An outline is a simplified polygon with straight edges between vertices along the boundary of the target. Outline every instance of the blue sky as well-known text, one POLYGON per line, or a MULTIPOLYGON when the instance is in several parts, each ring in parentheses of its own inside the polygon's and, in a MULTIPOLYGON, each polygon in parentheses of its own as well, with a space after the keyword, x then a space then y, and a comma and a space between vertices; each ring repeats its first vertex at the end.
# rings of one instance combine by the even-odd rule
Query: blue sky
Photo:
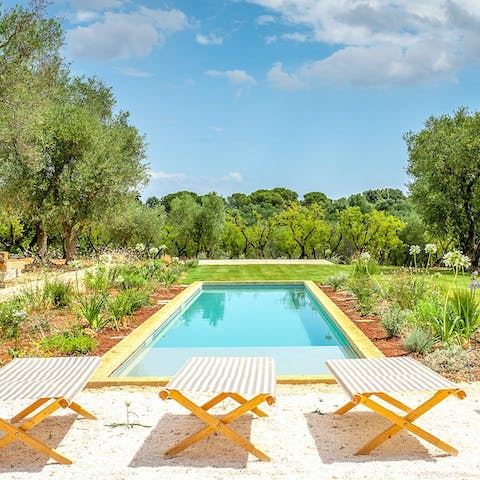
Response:
POLYGON ((223 195, 239 191, 247 193, 257 189, 283 186, 299 192, 320 191, 335 199, 371 188, 392 187, 405 189, 407 152, 401 135, 409 130, 419 130, 428 116, 450 113, 460 106, 479 109, 480 5, 479 0, 176 0, 165 1, 125 0, 55 0, 48 10, 49 15, 61 15, 66 33, 64 54, 74 74, 100 77, 113 88, 120 109, 129 111, 133 122, 146 137, 152 179, 143 196, 160 196, 186 188, 203 194, 213 190, 223 195))

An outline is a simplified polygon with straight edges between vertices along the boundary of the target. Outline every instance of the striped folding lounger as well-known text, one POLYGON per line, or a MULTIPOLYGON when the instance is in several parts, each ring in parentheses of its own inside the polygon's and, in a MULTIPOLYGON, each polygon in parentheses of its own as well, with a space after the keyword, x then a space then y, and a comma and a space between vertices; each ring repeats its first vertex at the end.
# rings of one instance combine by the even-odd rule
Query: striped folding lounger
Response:
POLYGON ((257 448, 248 440, 229 427, 228 424, 250 411, 261 417, 268 415, 257 407, 265 401, 271 406, 275 401, 274 397, 276 381, 274 363, 273 358, 259 357, 194 357, 189 359, 179 371, 160 392, 160 397, 164 400, 171 397, 208 425, 191 435, 168 450, 165 455, 172 456, 213 433, 221 433, 261 460, 270 461, 269 457, 257 448), (230 398, 238 402, 239 406, 217 419, 208 413, 208 410, 226 398, 230 398), (182 392, 197 393, 206 393, 214 395, 212 399, 200 406, 187 398, 182 392))
POLYGON ((7 434, 0 439, 0 448, 9 444, 17 439, 62 464, 69 464, 73 462, 57 452, 32 436, 27 432, 60 408, 69 408, 87 418, 92 419, 97 418, 74 402, 73 398, 82 390, 101 361, 99 357, 65 357, 63 358, 23 358, 13 360, 0 370, 0 401, 34 400, 31 404, 15 416, 8 422, 0 418, 0 429, 7 434), (37 410, 43 406, 41 410, 18 426, 13 425, 37 410))
POLYGON ((413 423, 417 419, 447 397, 453 395, 460 399, 465 398, 466 394, 454 384, 413 359, 408 357, 393 357, 389 358, 327 360, 326 365, 335 377, 337 381, 352 399, 334 413, 343 414, 362 403, 394 424, 361 447, 355 454, 367 454, 397 433, 405 429, 452 455, 456 455, 459 451, 413 423), (407 392, 410 391, 435 391, 433 395, 420 405, 415 408, 411 408, 388 394, 394 392, 407 392), (371 398, 376 397, 404 412, 406 415, 399 415, 371 398))

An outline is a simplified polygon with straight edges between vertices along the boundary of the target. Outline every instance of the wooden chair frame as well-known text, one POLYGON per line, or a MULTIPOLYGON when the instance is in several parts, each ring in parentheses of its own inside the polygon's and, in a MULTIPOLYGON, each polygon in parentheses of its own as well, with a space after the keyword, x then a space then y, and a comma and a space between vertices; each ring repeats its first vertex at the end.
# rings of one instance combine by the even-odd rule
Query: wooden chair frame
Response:
POLYGON ((248 440, 228 426, 228 424, 250 411, 260 417, 264 417, 268 415, 257 407, 265 401, 271 406, 275 401, 274 397, 269 394, 259 394, 249 400, 237 393, 231 392, 224 392, 219 394, 200 406, 190 400, 177 390, 170 390, 164 389, 160 391, 160 397, 164 400, 171 398, 184 407, 197 417, 207 424, 207 426, 197 431, 169 449, 165 453, 166 456, 174 456, 188 447, 214 433, 221 433, 244 449, 263 461, 271 461, 270 457, 258 449, 248 440), (240 405, 224 415, 220 418, 216 418, 207 412, 211 408, 226 398, 230 398, 240 404, 240 405))
POLYGON ((34 427, 47 418, 60 408, 69 408, 84 417, 90 419, 97 419, 94 415, 84 409, 78 404, 63 397, 59 398, 40 398, 24 409, 12 418, 10 423, 0 418, 0 430, 4 431, 6 435, 0 439, 0 449, 14 441, 18 440, 61 464, 72 464, 72 461, 47 445, 34 437, 27 432, 34 427), (12 423, 17 423, 49 402, 49 404, 18 426, 12 425, 12 423))
POLYGON ((416 408, 411 408, 384 392, 357 394, 353 396, 352 400, 334 412, 336 414, 344 414, 356 406, 362 404, 374 411, 391 422, 391 426, 362 446, 355 454, 360 455, 369 453, 401 430, 405 429, 441 449, 447 453, 453 455, 458 455, 458 450, 413 423, 416 420, 449 396, 453 395, 460 399, 464 399, 466 395, 464 391, 460 389, 446 389, 439 390, 432 396, 416 408), (404 416, 398 415, 372 399, 373 395, 406 413, 404 416))

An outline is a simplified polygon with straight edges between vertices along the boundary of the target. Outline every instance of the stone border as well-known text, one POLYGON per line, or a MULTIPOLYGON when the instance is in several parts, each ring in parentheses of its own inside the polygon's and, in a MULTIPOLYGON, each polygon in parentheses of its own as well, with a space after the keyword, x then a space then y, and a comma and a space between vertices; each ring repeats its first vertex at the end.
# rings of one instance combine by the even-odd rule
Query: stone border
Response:
MULTIPOLYGON (((202 285, 266 285, 270 284, 291 285, 303 284, 325 310, 331 319, 337 326, 359 356, 366 358, 377 358, 385 356, 368 338, 318 287, 313 281, 255 281, 233 282, 193 282, 193 283, 161 309, 154 314, 119 343, 103 355, 101 364, 87 385, 91 387, 130 385, 164 386, 171 377, 111 377, 110 375, 122 365, 140 346, 148 341, 178 310, 184 304, 202 289, 202 285)), ((297 375, 295 376, 277 376, 277 383, 294 384, 329 383, 336 383, 333 375, 297 375)))

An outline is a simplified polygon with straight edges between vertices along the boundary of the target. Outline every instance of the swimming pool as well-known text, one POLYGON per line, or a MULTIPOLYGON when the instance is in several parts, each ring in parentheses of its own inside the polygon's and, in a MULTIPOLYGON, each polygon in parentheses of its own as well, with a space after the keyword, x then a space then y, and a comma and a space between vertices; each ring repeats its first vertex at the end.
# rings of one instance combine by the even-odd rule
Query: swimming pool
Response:
POLYGON ((308 282, 290 284, 220 285, 202 285, 167 318, 157 328, 111 375, 111 377, 167 377, 173 375, 190 356, 271 356, 275 358, 277 374, 281 376, 318 375, 326 374, 325 359, 354 358, 360 356, 358 350, 347 339, 338 324, 326 310, 308 282))

